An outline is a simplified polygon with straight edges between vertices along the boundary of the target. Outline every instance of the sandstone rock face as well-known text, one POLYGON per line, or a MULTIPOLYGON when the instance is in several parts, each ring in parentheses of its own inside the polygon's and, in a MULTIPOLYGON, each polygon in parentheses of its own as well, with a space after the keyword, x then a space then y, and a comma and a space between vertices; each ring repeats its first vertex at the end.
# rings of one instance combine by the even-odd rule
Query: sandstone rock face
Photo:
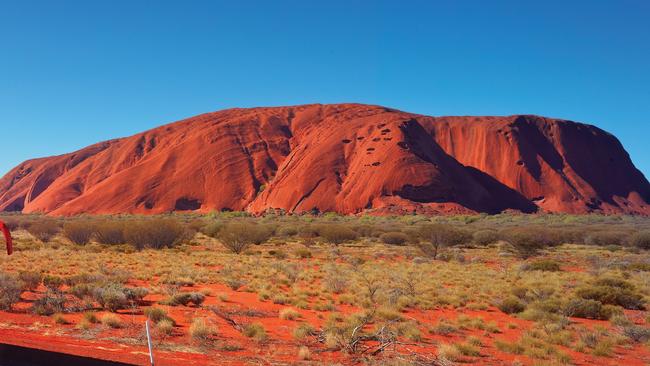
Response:
POLYGON ((134 136, 103 142, 69 154, 26 161, 0 179, 0 211, 46 212, 53 215, 129 213, 150 214, 179 211, 245 210, 257 214, 272 209, 299 212, 315 210, 345 213, 411 213, 444 214, 482 212, 493 213, 509 210, 525 212, 608 213, 650 214, 650 185, 615 137, 593 126, 567 121, 527 115, 500 117, 428 117, 376 106, 352 104, 265 108, 232 109, 201 115, 157 128, 134 136))

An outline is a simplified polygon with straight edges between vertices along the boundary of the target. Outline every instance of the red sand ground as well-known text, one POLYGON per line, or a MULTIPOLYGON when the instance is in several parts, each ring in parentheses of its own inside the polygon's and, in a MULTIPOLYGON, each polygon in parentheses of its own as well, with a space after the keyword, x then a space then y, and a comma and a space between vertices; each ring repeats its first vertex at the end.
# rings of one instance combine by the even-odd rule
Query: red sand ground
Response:
MULTIPOLYGON (((313 361, 327 363, 357 364, 358 360, 341 352, 328 350, 321 344, 312 339, 302 342, 293 339, 292 331, 301 322, 305 321, 318 328, 323 325, 330 313, 299 309, 302 318, 293 321, 279 319, 278 312, 287 306, 259 301, 257 294, 231 290, 223 285, 209 285, 200 289, 210 289, 213 294, 227 294, 228 300, 224 303, 214 296, 209 296, 203 308, 162 306, 177 323, 173 335, 164 338, 166 345, 176 345, 176 349, 166 349, 158 345, 162 337, 154 331, 154 341, 157 345, 155 354, 157 365, 201 365, 294 364, 300 362, 297 355, 300 345, 309 345, 313 361), (268 341, 261 344, 247 338, 209 310, 211 306, 229 311, 242 310, 255 310, 260 316, 233 315, 233 319, 240 323, 259 322, 263 324, 269 337, 268 341), (215 345, 200 352, 189 350, 187 344, 201 348, 189 338, 188 331, 192 318, 204 317, 218 328, 215 345), (237 345, 241 349, 233 351, 220 350, 224 344, 237 345)), ((5 343, 141 365, 148 365, 147 349, 142 345, 117 344, 116 339, 144 339, 142 326, 145 318, 139 309, 135 315, 121 310, 120 315, 125 325, 123 329, 108 329, 96 324, 93 336, 82 337, 82 332, 74 327, 81 318, 81 314, 65 314, 70 325, 56 325, 50 317, 41 317, 19 310, 29 308, 29 300, 36 298, 38 294, 32 293, 22 297, 26 300, 17 307, 17 313, 0 312, 0 335, 5 343)), ((424 324, 433 325, 442 319, 456 319, 461 313, 473 318, 481 317, 485 322, 495 322, 502 333, 493 334, 478 330, 466 330, 447 336, 433 335, 422 328, 423 341, 417 343, 406 341, 390 351, 405 355, 416 354, 431 359, 435 357, 438 343, 462 343, 470 335, 482 339, 481 357, 466 357, 463 363, 481 365, 504 365, 516 360, 530 366, 534 361, 525 356, 507 354, 496 349, 493 344, 494 340, 516 341, 533 323, 509 316, 493 308, 482 311, 443 309, 427 311, 409 310, 402 314, 405 318, 416 320, 424 324), (516 329, 509 329, 508 324, 517 324, 516 329)), ((630 348, 617 347, 613 356, 606 358, 579 353, 563 347, 558 347, 571 356, 575 365, 614 365, 641 366, 650 363, 650 350, 641 344, 630 348)), ((590 328, 596 325, 609 327, 609 322, 580 319, 571 319, 590 328)), ((361 310, 350 306, 341 305, 336 307, 341 314, 350 314, 361 310)), ((160 295, 152 295, 145 299, 151 301, 161 301, 160 295)), ((630 312, 631 319, 643 320, 630 312)))
POLYGON ((634 166, 625 150, 615 137, 595 127, 568 121, 533 116, 481 117, 428 117, 375 106, 350 104, 267 108, 233 109, 201 115, 126 138, 103 142, 70 154, 26 161, 0 179, 0 211, 46 212, 55 215, 86 213, 158 213, 176 211, 246 210, 257 213, 275 207, 291 212, 318 209, 322 211, 393 213, 419 212, 435 213, 497 212, 509 209, 530 212, 539 208, 551 212, 585 213, 589 212, 650 214, 650 184, 634 166))

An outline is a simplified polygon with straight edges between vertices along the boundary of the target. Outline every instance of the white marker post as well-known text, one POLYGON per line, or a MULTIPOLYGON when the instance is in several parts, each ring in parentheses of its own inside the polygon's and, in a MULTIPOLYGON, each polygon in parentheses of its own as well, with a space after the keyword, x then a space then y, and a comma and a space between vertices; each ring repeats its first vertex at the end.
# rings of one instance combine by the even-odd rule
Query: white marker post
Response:
POLYGON ((151 366, 154 366, 154 362, 152 346, 152 342, 150 333, 149 320, 147 319, 145 323, 146 333, 148 344, 149 354, 150 358, 150 362, 151 366))

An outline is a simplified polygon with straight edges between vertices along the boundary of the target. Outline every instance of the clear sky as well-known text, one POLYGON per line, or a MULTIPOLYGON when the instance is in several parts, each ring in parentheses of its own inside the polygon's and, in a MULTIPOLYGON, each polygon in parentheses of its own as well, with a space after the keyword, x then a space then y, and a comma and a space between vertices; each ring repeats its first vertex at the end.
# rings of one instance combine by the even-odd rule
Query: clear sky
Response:
POLYGON ((102 140, 129 135, 178 119, 222 108, 344 102, 372 103, 428 115, 488 115, 537 114, 591 123, 617 135, 645 176, 650 176, 650 0, 524 1, 520 0, 376 1, 116 1, 18 1, 0 0, 0 125, 4 136, 0 148, 0 175, 25 159, 68 152, 102 140))

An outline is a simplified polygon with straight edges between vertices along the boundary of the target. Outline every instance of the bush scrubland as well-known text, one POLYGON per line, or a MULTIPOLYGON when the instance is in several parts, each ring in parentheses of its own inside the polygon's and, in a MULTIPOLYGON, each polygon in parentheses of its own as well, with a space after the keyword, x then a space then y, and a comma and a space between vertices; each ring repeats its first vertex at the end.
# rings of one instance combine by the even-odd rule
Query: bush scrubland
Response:
POLYGON ((296 356, 303 361, 315 357, 309 348, 322 347, 352 355, 383 354, 399 344, 436 344, 435 359, 455 362, 485 356, 485 347, 539 361, 567 364, 573 351, 594 357, 610 357, 617 347, 650 346, 648 307, 650 299, 650 219, 630 216, 513 215, 428 217, 412 215, 394 217, 268 214, 257 218, 236 211, 205 215, 117 216, 76 217, 56 219, 33 215, 8 215, 1 217, 16 234, 16 254, 0 263, 0 311, 24 311, 25 293, 32 292, 29 311, 40 316, 52 316, 56 324, 66 325, 66 313, 87 312, 75 328, 82 333, 99 326, 116 329, 130 326, 119 315, 128 309, 144 308, 162 342, 186 335, 190 343, 204 351, 217 345, 221 330, 214 319, 225 319, 255 345, 271 341, 274 333, 254 312, 239 315, 249 320, 239 323, 223 309, 237 293, 254 293, 259 302, 279 307, 270 318, 288 323, 290 337, 301 344, 296 356), (456 315, 429 323, 406 312, 435 312, 443 309, 456 311, 456 315), (181 331, 170 309, 191 308, 197 314, 181 331), (505 324, 483 319, 471 312, 497 313, 512 322, 505 324), (500 339, 500 333, 518 331, 517 339, 500 339), (320 322, 308 322, 304 312, 316 312, 320 322), (581 322, 599 321, 597 328, 584 326, 581 322), (215 284, 229 293, 213 294, 215 284), (154 304, 144 298, 155 294, 154 304))

